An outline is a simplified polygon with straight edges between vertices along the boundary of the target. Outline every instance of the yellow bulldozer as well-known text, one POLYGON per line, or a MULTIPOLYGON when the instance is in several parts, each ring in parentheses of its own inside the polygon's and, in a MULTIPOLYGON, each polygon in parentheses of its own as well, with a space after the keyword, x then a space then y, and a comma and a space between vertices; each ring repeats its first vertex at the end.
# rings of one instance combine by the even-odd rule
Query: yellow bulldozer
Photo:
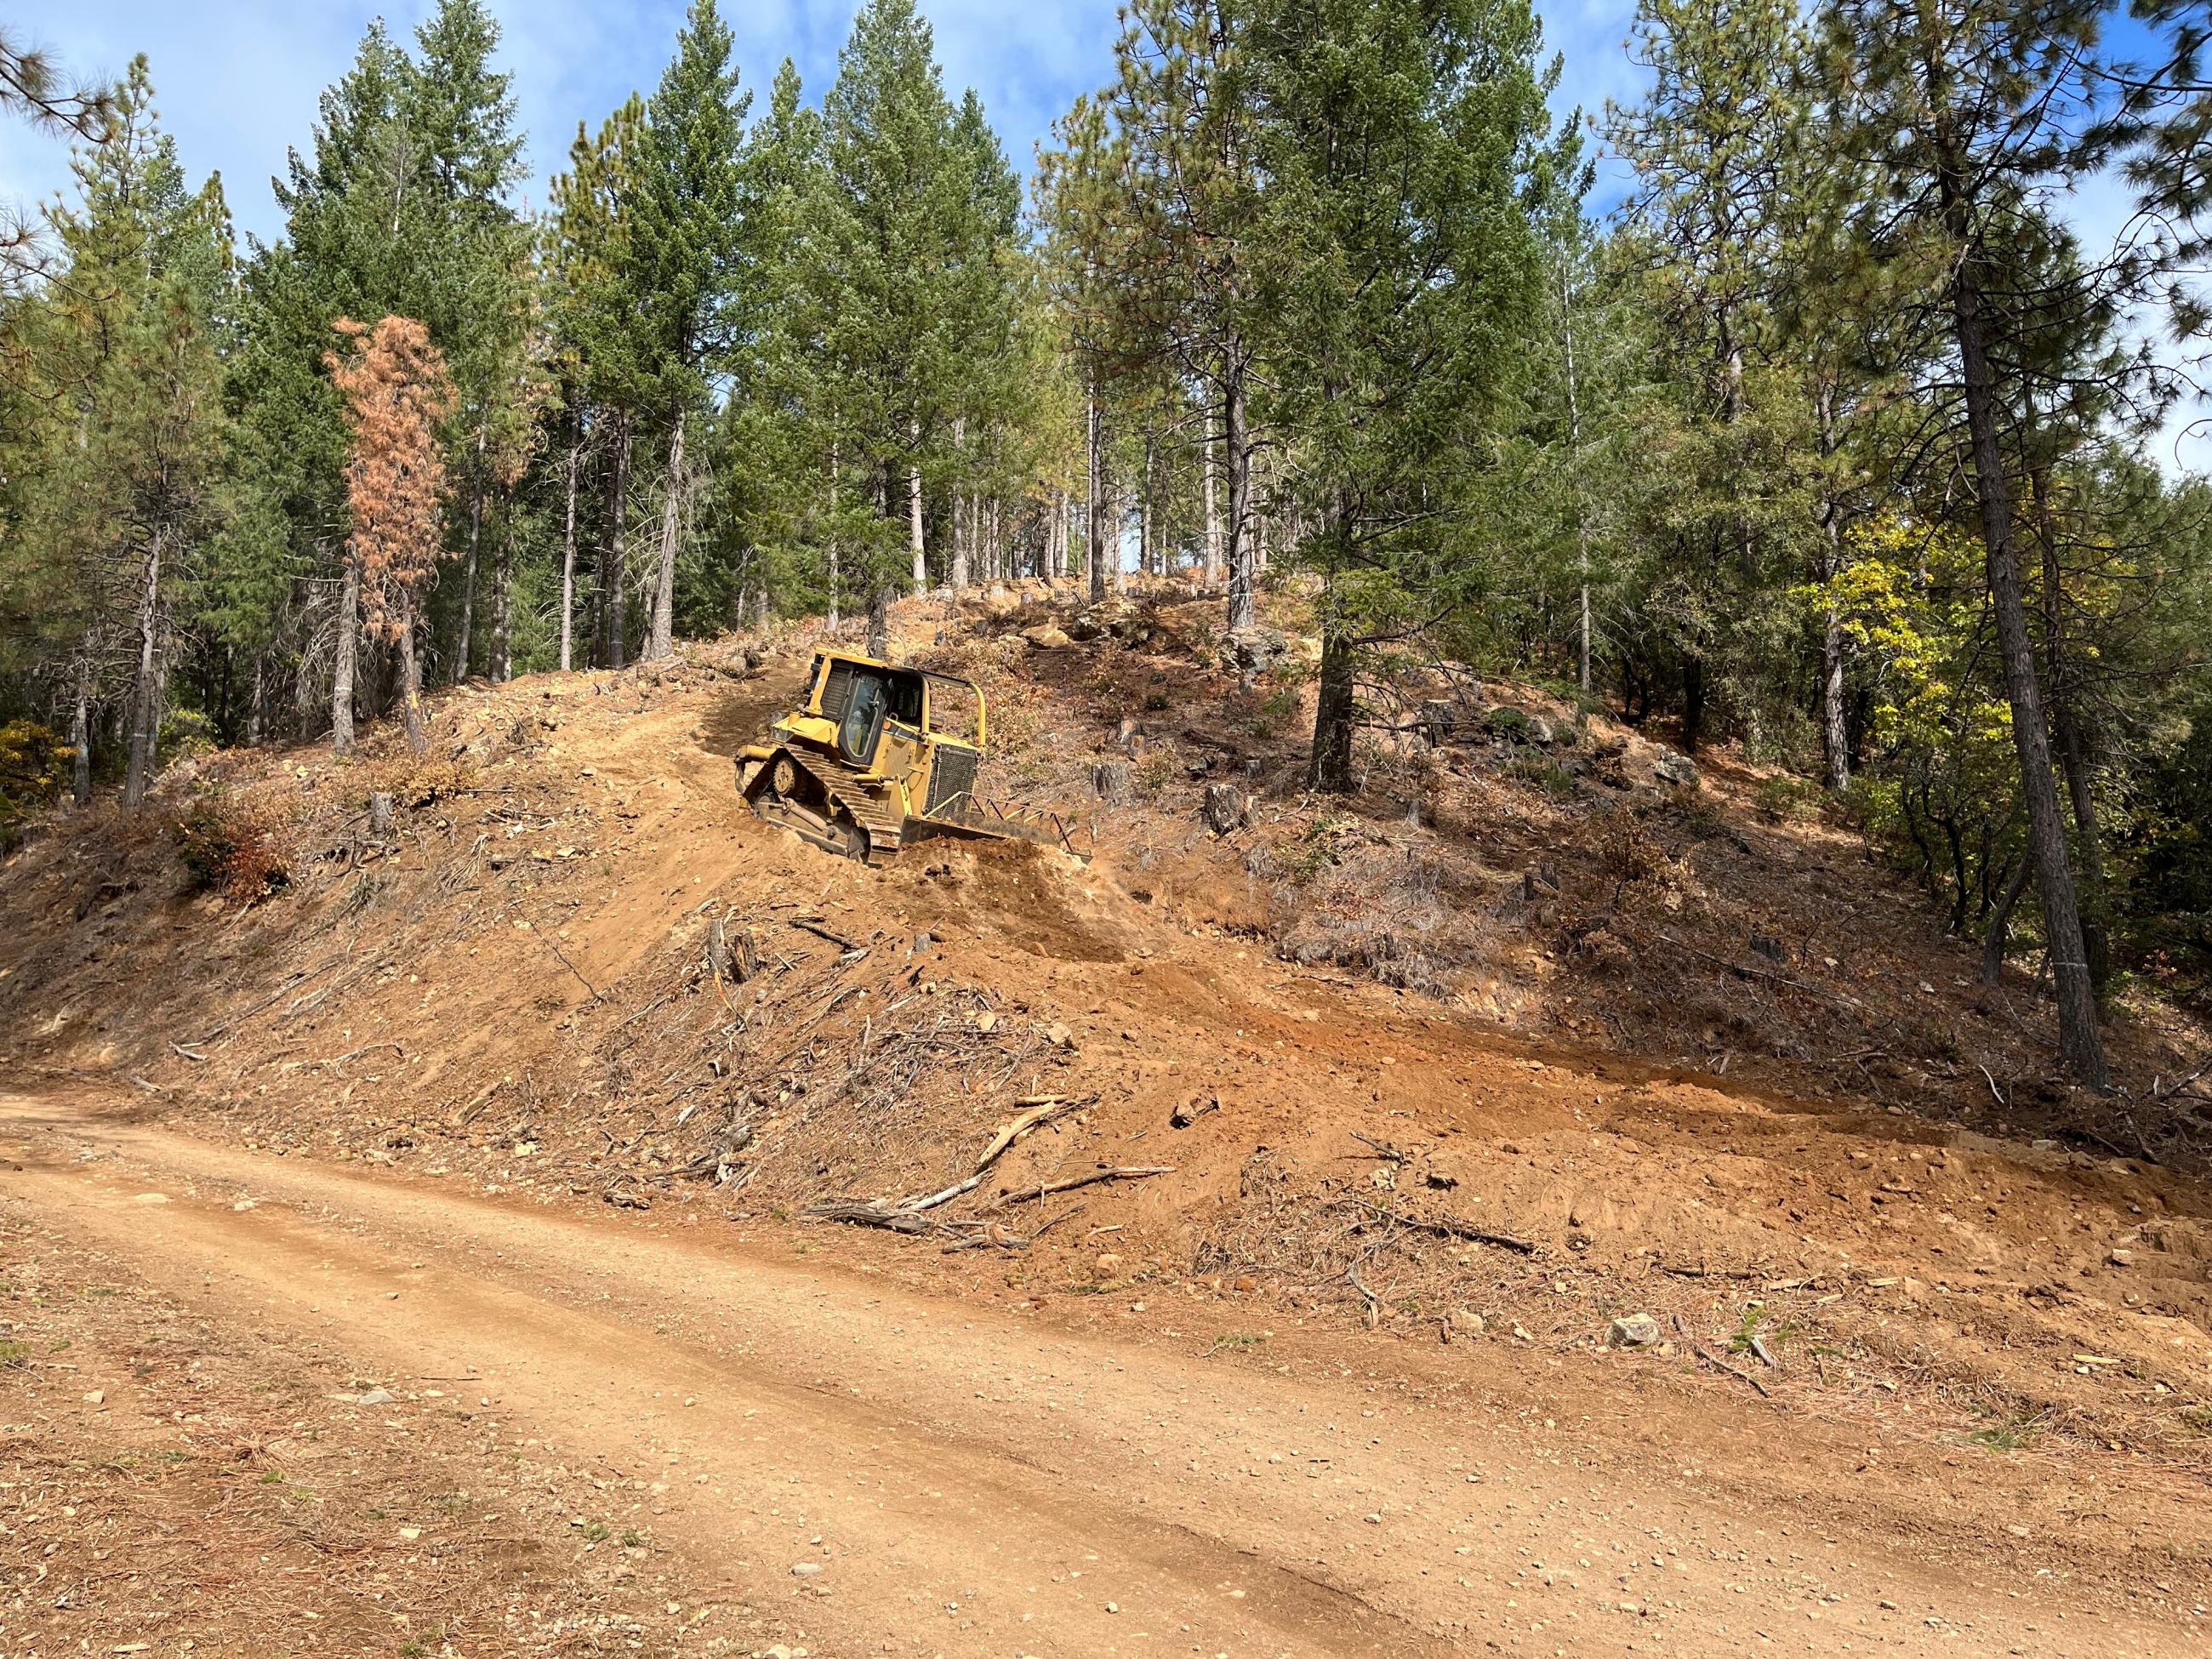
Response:
POLYGON ((738 790, 757 814, 835 854, 876 863, 884 862, 908 842, 936 835, 1024 839, 1060 848, 1079 857, 1072 823, 1049 812, 981 801, 972 792, 987 739, 987 711, 981 690, 969 680, 836 650, 821 650, 813 657, 801 705, 778 717, 762 740, 744 746, 736 756, 738 790))

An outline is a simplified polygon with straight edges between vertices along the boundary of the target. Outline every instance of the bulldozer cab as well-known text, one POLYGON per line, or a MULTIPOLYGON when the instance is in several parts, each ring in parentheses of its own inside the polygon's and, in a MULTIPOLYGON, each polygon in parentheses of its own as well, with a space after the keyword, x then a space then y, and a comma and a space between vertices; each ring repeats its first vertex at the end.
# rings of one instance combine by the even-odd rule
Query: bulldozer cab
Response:
POLYGON ((969 681, 824 651, 817 654, 810 680, 810 711, 829 724, 832 744, 840 759, 854 768, 885 775, 903 775, 941 743, 974 752, 981 747, 984 716, 981 693, 969 681))
POLYGON ((973 793, 986 740, 986 710, 981 691, 967 679, 825 649, 813 657, 801 705, 775 720, 763 740, 745 746, 736 755, 739 790, 757 815, 784 825, 826 850, 879 862, 910 840, 933 833, 1032 840, 1073 851, 1068 824, 1049 813, 977 800, 973 793))
POLYGON ((917 732, 923 727, 927 695, 919 673, 824 657, 819 663, 817 675, 822 714, 835 721, 836 750, 849 765, 871 769, 887 725, 895 721, 917 732))

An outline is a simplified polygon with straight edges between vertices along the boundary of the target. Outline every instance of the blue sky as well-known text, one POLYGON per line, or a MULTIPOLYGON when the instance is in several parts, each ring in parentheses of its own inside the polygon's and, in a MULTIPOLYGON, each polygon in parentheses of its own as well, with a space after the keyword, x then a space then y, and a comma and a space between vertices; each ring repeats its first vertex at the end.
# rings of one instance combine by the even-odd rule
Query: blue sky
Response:
MULTIPOLYGON (((267 181, 283 168, 287 145, 306 146, 319 91, 343 71, 368 21, 380 10, 395 33, 410 33, 431 8, 427 0, 395 0, 388 5, 238 0, 204 6, 149 0, 80 0, 52 8, 27 31, 76 72, 112 77, 140 50, 149 54, 164 125, 176 135, 188 171, 221 170, 240 228, 267 237, 279 227, 267 181)), ((672 49, 684 0, 641 0, 627 6, 571 0, 491 0, 531 145, 532 203, 542 202, 544 176, 559 164, 580 118, 596 123, 634 89, 650 91, 672 49)), ((1017 165, 1026 170, 1036 143, 1074 95, 1107 80, 1116 26, 1112 0, 921 0, 933 26, 949 89, 976 88, 1017 165)), ((794 59, 811 98, 831 79, 856 0, 724 0, 745 82, 762 94, 784 56, 794 59)), ((1567 59, 1561 110, 1634 89, 1635 75, 1622 50, 1631 0, 1540 0, 1549 38, 1567 59)), ((67 151, 58 142, 0 124, 0 193, 19 201, 46 195, 66 182, 67 151)))

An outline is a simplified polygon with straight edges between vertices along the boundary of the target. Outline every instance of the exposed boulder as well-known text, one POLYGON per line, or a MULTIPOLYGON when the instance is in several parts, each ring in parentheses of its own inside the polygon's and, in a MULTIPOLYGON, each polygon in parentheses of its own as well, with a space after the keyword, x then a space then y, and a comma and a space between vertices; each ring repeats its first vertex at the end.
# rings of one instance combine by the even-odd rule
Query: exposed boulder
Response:
POLYGON ((1493 738, 1516 743, 1528 741, 1529 717, 1521 710, 1505 706, 1496 706, 1489 709, 1484 716, 1483 730, 1493 738))
POLYGON ((1613 1319, 1607 1328, 1606 1340, 1609 1346, 1634 1349, 1650 1347, 1660 1342, 1663 1334, 1658 1321, 1647 1313, 1633 1313, 1613 1319))
POLYGON ((1221 659, 1223 666, 1248 680, 1265 672, 1288 658, 1291 651, 1291 641, 1281 630, 1261 626, 1231 629, 1222 642, 1221 659))

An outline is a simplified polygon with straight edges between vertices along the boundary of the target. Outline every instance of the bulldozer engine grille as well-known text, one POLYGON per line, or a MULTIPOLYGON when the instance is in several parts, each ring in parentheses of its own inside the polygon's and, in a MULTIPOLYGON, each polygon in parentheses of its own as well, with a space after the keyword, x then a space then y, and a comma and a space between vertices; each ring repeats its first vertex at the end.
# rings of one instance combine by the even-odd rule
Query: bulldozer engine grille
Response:
POLYGON ((842 720, 849 708, 854 677, 854 665, 841 661, 831 664, 821 696, 821 711, 823 716, 834 721, 842 720))
POLYGON ((978 756, 974 751, 939 744, 935 748, 926 811, 935 813, 953 798, 973 790, 978 756))

